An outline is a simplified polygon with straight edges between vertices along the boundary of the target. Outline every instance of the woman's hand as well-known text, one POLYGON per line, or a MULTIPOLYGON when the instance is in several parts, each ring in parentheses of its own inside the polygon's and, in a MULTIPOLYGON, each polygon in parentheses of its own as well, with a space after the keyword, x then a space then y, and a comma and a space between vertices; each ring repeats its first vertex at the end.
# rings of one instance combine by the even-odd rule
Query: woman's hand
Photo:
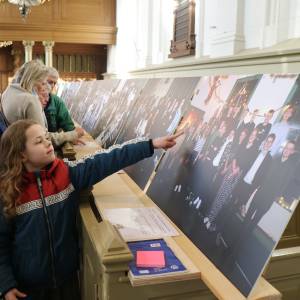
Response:
POLYGON ((76 126, 75 131, 77 134, 77 139, 71 142, 75 145, 85 145, 85 142, 84 141, 80 139, 85 133, 84 129, 81 128, 81 127, 77 127, 76 126))
POLYGON ((5 300, 18 300, 18 298, 23 298, 27 297, 27 295, 19 291, 18 289, 14 288, 12 289, 5 294, 4 299, 5 300))
POLYGON ((78 139, 72 142, 74 146, 75 145, 86 145, 85 141, 82 140, 82 139, 78 139))
POLYGON ((76 127, 75 130, 78 136, 78 138, 82 137, 85 133, 84 129, 83 129, 80 127, 76 127))
POLYGON ((185 132, 181 131, 177 133, 172 135, 158 138, 153 139, 152 144, 153 142, 153 147, 156 149, 162 149, 166 150, 173 147, 175 144, 176 146, 176 139, 184 133, 185 132))

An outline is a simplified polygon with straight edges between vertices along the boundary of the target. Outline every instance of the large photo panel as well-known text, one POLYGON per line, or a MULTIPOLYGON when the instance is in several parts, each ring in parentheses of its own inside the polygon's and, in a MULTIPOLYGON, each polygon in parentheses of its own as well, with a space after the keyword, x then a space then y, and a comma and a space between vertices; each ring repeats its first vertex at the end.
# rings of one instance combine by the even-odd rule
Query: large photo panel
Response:
MULTIPOLYGON (((149 79, 140 96, 137 100, 125 126, 121 131, 116 143, 121 143, 128 140, 140 137, 155 137, 162 136, 173 133, 177 126, 186 109, 189 105, 196 86, 199 81, 198 77, 194 78, 173 78, 149 79)), ((126 168, 126 171, 133 180, 143 189, 157 164, 163 152, 161 151, 156 151, 153 157, 126 168)))
POLYGON ((91 134, 92 137, 95 138, 101 133, 106 115, 107 108, 111 105, 110 102, 114 92, 117 88, 120 83, 120 80, 114 80, 98 80, 93 82, 91 92, 89 93, 90 103, 86 108, 84 117, 82 118, 82 122, 81 124, 84 129, 91 134))
POLYGON ((125 127, 127 127, 128 119, 132 113, 136 104, 136 102, 149 79, 128 79, 126 80, 121 80, 116 89, 112 92, 108 101, 104 108, 102 115, 97 125, 97 130, 99 133, 96 139, 97 143, 98 141, 102 147, 107 148, 115 144, 117 139, 120 134, 121 130, 125 127))
POLYGON ((85 116, 85 115, 90 113, 89 108, 90 107, 94 105, 93 102, 93 98, 89 95, 93 93, 96 81, 81 81, 79 84, 74 86, 74 92, 70 98, 69 96, 69 101, 71 101, 70 110, 72 117, 76 122, 82 126, 82 122, 85 116))
POLYGON ((78 103, 75 101, 74 100, 82 82, 81 81, 77 81, 75 82, 68 82, 64 83, 63 88, 63 90, 60 90, 61 96, 60 96, 65 103, 71 115, 77 110, 79 103, 78 103))
POLYGON ((209 122, 213 118, 219 115, 237 79, 242 76, 231 76, 227 75, 225 76, 203 76, 196 87, 195 92, 192 99, 192 105, 205 112, 203 122, 209 122))
MULTIPOLYGON (((213 97, 207 97, 209 90, 200 92, 207 96, 191 103, 197 106, 189 110, 179 128, 185 128, 185 136, 181 137, 176 146, 163 157, 147 193, 213 263, 241 292, 244 296, 248 297, 285 228, 297 204, 300 194, 299 135, 299 82, 294 75, 272 75, 243 76, 239 78, 228 78, 218 82, 218 91, 222 90, 227 97, 217 110, 206 109, 213 97), (204 117, 207 111, 211 117, 204 117), (228 85, 233 87, 228 92, 228 85)), ((212 78, 206 89, 208 89, 215 84, 212 78)))

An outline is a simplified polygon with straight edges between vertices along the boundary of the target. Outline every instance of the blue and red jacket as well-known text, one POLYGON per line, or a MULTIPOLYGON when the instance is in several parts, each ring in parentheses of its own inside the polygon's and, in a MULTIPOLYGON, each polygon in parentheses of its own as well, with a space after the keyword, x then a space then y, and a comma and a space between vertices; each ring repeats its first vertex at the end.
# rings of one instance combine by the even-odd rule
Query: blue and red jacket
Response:
POLYGON ((76 225, 76 217, 78 213, 78 191, 92 186, 104 178, 129 165, 151 156, 154 152, 151 140, 138 139, 96 153, 74 162, 68 162, 57 159, 45 169, 37 173, 26 173, 24 188, 16 209, 16 217, 9 219, 5 218, 0 208, 0 297, 12 288, 16 287, 22 289, 59 287, 78 270, 78 261, 79 256, 76 225))

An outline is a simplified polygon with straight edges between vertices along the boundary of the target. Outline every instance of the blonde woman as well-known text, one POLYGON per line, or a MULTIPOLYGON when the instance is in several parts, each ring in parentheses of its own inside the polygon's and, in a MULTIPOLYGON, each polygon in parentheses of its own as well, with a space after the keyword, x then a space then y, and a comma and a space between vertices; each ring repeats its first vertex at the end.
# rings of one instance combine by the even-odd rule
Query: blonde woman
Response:
POLYGON ((47 81, 48 71, 45 65, 40 60, 33 60, 24 64, 17 73, 15 78, 14 83, 10 84, 3 94, 2 99, 3 112, 10 124, 21 119, 33 119, 41 125, 47 127, 46 119, 41 105, 37 96, 38 92, 47 86, 47 81))
MULTIPOLYGON (((25 119, 32 119, 42 126, 47 128, 47 122, 42 105, 41 104, 38 95, 48 90, 48 85, 47 80, 49 73, 48 68, 39 60, 33 60, 26 63, 17 71, 13 81, 4 92, 2 96, 3 113, 10 124, 18 120, 25 119)), ((84 133, 83 129, 77 127, 75 130, 65 133, 66 132, 59 133, 55 132, 50 134, 52 141, 55 146, 59 146, 65 142, 77 142, 78 140, 84 133)))

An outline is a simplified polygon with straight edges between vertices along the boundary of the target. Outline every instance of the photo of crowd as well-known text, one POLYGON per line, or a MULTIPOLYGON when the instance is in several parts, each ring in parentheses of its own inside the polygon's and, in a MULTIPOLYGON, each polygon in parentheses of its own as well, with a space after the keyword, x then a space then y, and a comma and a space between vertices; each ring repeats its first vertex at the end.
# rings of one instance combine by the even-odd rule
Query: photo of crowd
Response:
POLYGON ((74 119, 77 123, 82 124, 85 115, 90 114, 91 108, 89 107, 93 107, 97 104, 93 100, 92 96, 91 96, 94 91, 94 86, 96 85, 96 81, 82 81, 78 84, 80 84, 78 88, 74 89, 76 94, 74 96, 73 94, 71 109, 72 114, 74 119))
POLYGON ((300 77, 292 74, 267 74, 259 75, 209 76, 190 78, 165 78, 118 80, 66 83, 61 94, 71 112, 73 118, 91 134, 105 148, 134 138, 160 136, 183 130, 184 134, 178 138, 176 146, 166 152, 157 150, 154 156, 125 169, 127 173, 192 241, 245 296, 249 295, 288 223, 297 205, 300 194, 300 77))
POLYGON ((98 81, 90 82, 93 88, 89 96, 92 100, 92 104, 88 106, 84 116, 82 120, 82 126, 86 131, 90 133, 93 138, 95 138, 101 133, 104 126, 104 116, 106 115, 106 111, 108 106, 109 100, 113 95, 113 93, 117 88, 120 84, 120 80, 106 80, 104 81, 98 81))
POLYGON ((204 122, 208 122, 212 117, 218 115, 223 107, 226 100, 234 85, 236 81, 239 77, 236 75, 229 76, 228 75, 224 76, 203 76, 196 87, 192 100, 192 105, 196 107, 200 110, 205 112, 204 117, 204 122))
POLYGON ((96 138, 96 140, 103 148, 107 148, 115 144, 118 137, 122 129, 127 123, 129 117, 142 90, 146 84, 148 80, 146 79, 130 79, 126 80, 122 80, 115 90, 111 94, 106 104, 96 127, 99 134, 96 138))
MULTIPOLYGON (((177 78, 171 79, 167 78, 165 79, 149 79, 140 96, 137 100, 126 124, 121 131, 117 140, 118 144, 131 139, 142 137, 162 136, 173 133, 179 123, 181 118, 185 112, 189 103, 196 85, 199 81, 199 78, 177 78)), ((126 172, 143 190, 146 185, 151 175, 159 161, 163 151, 156 151, 153 157, 126 168, 126 172)))
POLYGON ((76 95, 79 89, 82 82, 78 81, 74 82, 68 82, 64 83, 64 88, 61 92, 60 96, 64 101, 73 118, 73 114, 77 111, 79 103, 74 99, 76 99, 76 95))
MULTIPOLYGON (((163 210, 244 295, 248 296, 284 230, 298 201, 300 195, 299 174, 300 169, 298 152, 300 133, 298 129, 300 120, 294 117, 300 108, 297 92, 295 75, 276 77, 271 75, 244 77, 237 79, 228 97, 219 111, 215 112, 210 119, 205 119, 205 105, 210 105, 205 96, 199 106, 204 110, 198 109, 198 120, 187 126, 184 143, 180 143, 163 158, 147 193, 163 210), (268 84, 273 86, 273 91, 265 88, 268 84)), ((195 114, 195 107, 189 113, 195 114)))

